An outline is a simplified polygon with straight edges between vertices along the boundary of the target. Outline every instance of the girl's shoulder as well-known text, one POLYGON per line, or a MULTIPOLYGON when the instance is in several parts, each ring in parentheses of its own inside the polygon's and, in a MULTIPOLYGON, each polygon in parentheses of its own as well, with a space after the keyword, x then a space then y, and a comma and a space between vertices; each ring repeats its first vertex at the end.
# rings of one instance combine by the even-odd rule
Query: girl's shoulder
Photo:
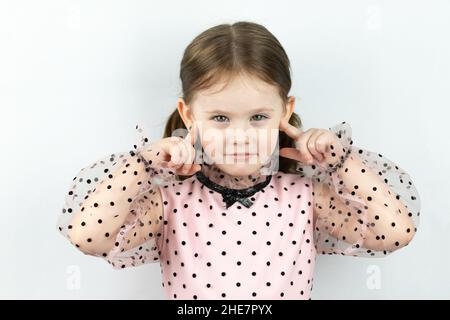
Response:
POLYGON ((307 187, 311 186, 312 188, 312 178, 308 176, 298 173, 288 173, 280 171, 277 172, 273 174, 272 175, 272 179, 274 183, 282 184, 286 184, 287 183, 290 185, 306 185, 307 187))

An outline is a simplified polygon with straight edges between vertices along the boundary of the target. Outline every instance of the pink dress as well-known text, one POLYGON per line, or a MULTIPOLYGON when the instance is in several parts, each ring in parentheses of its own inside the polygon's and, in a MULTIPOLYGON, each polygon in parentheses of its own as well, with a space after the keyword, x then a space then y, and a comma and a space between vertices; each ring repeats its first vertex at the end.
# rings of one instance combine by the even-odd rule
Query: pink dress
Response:
POLYGON ((160 244, 163 284, 167 297, 185 299, 302 299, 309 298, 313 281, 314 264, 316 253, 313 242, 311 182, 309 178, 301 178, 297 175, 281 173, 272 176, 268 184, 257 188, 259 190, 249 199, 254 203, 248 208, 239 202, 235 202, 227 210, 224 206, 221 194, 200 182, 197 177, 192 177, 168 189, 163 188, 165 222, 162 240, 160 244))
MULTIPOLYGON (((298 174, 279 172, 267 175, 259 174, 238 178, 229 176, 213 165, 204 164, 199 172, 182 181, 176 180, 169 169, 153 168, 149 177, 149 184, 144 184, 138 194, 131 195, 129 213, 117 236, 115 245, 110 251, 98 256, 103 258, 116 269, 156 262, 160 263, 165 294, 167 299, 310 299, 316 254, 336 254, 371 257, 386 255, 390 252, 368 250, 361 245, 364 234, 353 244, 331 236, 322 225, 326 219, 322 217, 314 222, 313 180, 326 182, 350 205, 360 210, 362 222, 367 208, 361 201, 352 197, 337 176, 327 175, 313 166, 297 165, 298 174), (162 206, 161 215, 148 220, 148 208, 156 204, 145 195, 153 194, 157 187, 160 193, 162 206), (157 227, 137 245, 125 248, 127 244, 147 222, 157 227)), ((126 153, 117 153, 101 159, 79 171, 67 195, 65 205, 58 219, 58 229, 68 240, 73 216, 78 209, 87 205, 87 200, 101 182, 120 165, 135 158, 131 150, 130 155, 126 153)), ((391 187, 403 198, 417 227, 420 207, 418 195, 408 175, 400 168, 381 155, 360 149, 359 153, 365 164, 385 177, 391 187)), ((344 123, 332 129, 347 148, 351 145, 350 128, 344 123)), ((142 147, 148 145, 148 140, 137 126, 142 147)), ((330 205, 328 216, 341 214, 330 205)), ((365 227, 362 232, 370 231, 371 223, 362 223, 365 227)), ((111 215, 103 218, 103 224, 115 218, 111 215)), ((111 190, 111 203, 118 194, 111 190)))

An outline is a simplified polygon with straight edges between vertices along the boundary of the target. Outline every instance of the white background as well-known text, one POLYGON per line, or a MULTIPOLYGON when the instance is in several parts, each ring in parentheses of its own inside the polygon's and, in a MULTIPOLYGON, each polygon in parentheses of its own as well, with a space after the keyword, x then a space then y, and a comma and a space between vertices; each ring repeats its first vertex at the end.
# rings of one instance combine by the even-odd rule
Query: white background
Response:
POLYGON ((144 124, 152 140, 161 137, 165 122, 181 92, 178 74, 183 50, 197 34, 214 25, 246 20, 264 24, 280 41, 291 59, 293 86, 290 94, 297 97, 296 111, 302 118, 305 127, 327 128, 343 121, 349 122, 353 129, 354 144, 383 154, 409 173, 419 192, 422 203, 421 222, 416 236, 409 246, 385 258, 318 257, 312 299, 347 299, 450 298, 449 229, 450 225, 449 174, 450 11, 450 1, 281 1, 63 1, 1 1, 0 6, 0 103, 1 171, 0 298, 55 299, 164 299, 159 263, 117 271, 100 259, 82 254, 56 231, 56 219, 72 179, 79 170, 96 159, 117 151, 129 151, 135 142, 134 127, 136 123, 144 124), (373 287, 374 276, 380 285, 373 287))

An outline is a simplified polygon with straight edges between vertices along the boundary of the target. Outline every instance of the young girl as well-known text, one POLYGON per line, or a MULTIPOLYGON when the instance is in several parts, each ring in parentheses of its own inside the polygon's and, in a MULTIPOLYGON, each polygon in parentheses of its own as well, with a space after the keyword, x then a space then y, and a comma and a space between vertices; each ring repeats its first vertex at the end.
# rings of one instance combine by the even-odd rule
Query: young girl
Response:
POLYGON ((420 204, 417 192, 408 174, 382 155, 353 146, 350 126, 344 122, 330 129, 310 129, 303 132, 300 119, 294 111, 295 99, 288 95, 291 85, 289 60, 279 41, 263 26, 249 22, 239 22, 232 25, 218 25, 203 32, 190 43, 184 52, 180 73, 183 93, 165 128, 164 138, 150 143, 141 126, 136 126, 139 142, 130 152, 114 153, 82 169, 74 179, 58 222, 59 231, 83 253, 104 258, 117 269, 159 261, 162 269, 163 285, 167 298, 182 299, 310 299, 316 254, 332 254, 369 257, 382 257, 409 244, 418 226, 420 204))

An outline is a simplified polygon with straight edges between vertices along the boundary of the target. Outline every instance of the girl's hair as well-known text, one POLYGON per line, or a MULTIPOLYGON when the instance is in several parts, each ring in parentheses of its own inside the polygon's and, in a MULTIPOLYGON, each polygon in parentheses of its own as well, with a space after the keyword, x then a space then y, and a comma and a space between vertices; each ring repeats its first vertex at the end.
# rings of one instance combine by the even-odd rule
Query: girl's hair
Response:
MULTIPOLYGON (((182 97, 186 104, 190 104, 198 90, 210 88, 216 81, 224 78, 228 81, 238 74, 247 74, 255 76, 269 84, 276 86, 285 106, 288 101, 288 96, 291 86, 290 64, 287 54, 275 36, 260 24, 245 21, 241 21, 233 24, 223 24, 212 27, 206 30, 193 39, 184 52, 180 68, 180 76, 182 87, 182 97)), ((170 137, 176 129, 187 129, 176 108, 170 115, 166 124, 163 137, 170 137)), ((286 173, 295 173, 296 160, 279 157, 279 170, 286 173)), ((288 147, 295 147, 294 140, 280 130, 279 137, 279 148, 288 147)), ((301 128, 302 124, 299 116, 294 111, 288 122, 295 127, 301 128)), ((176 177, 181 181, 188 177, 176 177)))

